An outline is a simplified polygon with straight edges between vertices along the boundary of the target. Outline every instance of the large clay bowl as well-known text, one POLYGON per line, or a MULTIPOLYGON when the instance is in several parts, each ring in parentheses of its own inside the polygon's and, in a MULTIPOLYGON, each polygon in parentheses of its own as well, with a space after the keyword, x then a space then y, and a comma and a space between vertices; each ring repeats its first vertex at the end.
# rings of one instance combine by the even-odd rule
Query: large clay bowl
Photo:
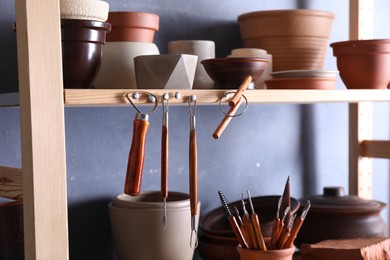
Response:
POLYGON ((201 62, 209 76, 214 80, 216 84, 215 88, 228 89, 237 89, 241 84, 244 79, 248 76, 252 76, 252 81, 256 81, 263 73, 269 60, 257 58, 247 57, 234 57, 230 58, 222 58, 208 59, 201 62))
POLYGON ((333 54, 337 59, 337 65, 342 80, 348 89, 386 89, 390 81, 390 39, 385 39, 381 40, 356 40, 339 42, 333 43, 330 45, 333 49, 333 54))
POLYGON ((314 10, 292 9, 294 10, 281 10, 259 11, 243 14, 238 17, 238 21, 240 25, 241 37, 246 48, 263 48, 273 55, 273 71, 297 69, 322 69, 330 35, 334 15, 329 12, 314 10))
MULTIPOLYGON (((200 231, 202 231, 204 235, 208 236, 208 235, 220 237, 235 237, 234 233, 224 213, 223 209, 220 207, 211 211, 203 216, 200 221, 199 226, 200 231)), ((262 196, 258 197, 252 197, 254 208, 260 219, 263 236, 270 237, 272 229, 272 221, 276 214, 277 210, 277 206, 280 196, 262 196)), ((300 204, 298 200, 294 198, 291 198, 291 207, 293 213, 297 211, 300 204)), ((229 205, 235 206, 239 209, 243 208, 242 207, 241 200, 232 203, 229 205)))

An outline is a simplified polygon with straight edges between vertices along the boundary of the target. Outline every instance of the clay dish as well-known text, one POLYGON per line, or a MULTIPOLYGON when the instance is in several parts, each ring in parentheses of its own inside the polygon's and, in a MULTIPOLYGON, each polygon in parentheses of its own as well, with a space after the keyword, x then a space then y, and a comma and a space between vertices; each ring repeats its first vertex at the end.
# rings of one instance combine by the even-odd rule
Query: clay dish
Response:
POLYGON ((335 89, 336 87, 336 78, 325 78, 310 77, 306 78, 282 78, 267 80, 265 83, 267 87, 267 89, 307 89, 328 90, 335 89))
POLYGON ((385 39, 381 40, 356 40, 332 43, 330 46, 333 48, 333 54, 337 59, 337 67, 340 72, 340 76, 345 85, 349 89, 386 89, 390 81, 390 39, 385 39))
POLYGON ((245 57, 235 57, 231 58, 222 58, 208 59, 201 62, 209 76, 214 80, 216 84, 215 88, 226 89, 237 89, 245 78, 248 76, 252 76, 252 80, 255 81, 262 75, 269 61, 269 60, 257 58, 245 57))

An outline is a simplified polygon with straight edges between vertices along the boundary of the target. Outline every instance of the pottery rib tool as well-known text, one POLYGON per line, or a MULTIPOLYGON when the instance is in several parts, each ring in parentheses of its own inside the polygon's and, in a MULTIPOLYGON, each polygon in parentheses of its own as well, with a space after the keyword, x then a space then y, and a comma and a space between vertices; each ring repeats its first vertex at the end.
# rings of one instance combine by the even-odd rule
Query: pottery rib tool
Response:
POLYGON ((307 201, 305 206, 300 217, 297 219, 292 227, 290 235, 286 243, 286 246, 284 247, 288 248, 292 246, 301 227, 304 221, 311 206, 311 205, 310 201, 307 201))
POLYGON ((282 197, 283 197, 281 207, 281 212, 284 212, 288 206, 289 210, 286 216, 285 214, 285 219, 284 224, 287 226, 292 216, 291 209, 290 190, 290 176, 288 176, 284 189, 282 197))
POLYGON ((189 184, 190 196, 191 218, 191 228, 192 232, 191 233, 190 244, 192 248, 196 248, 198 243, 197 237, 196 224, 196 219, 198 208, 198 201, 197 178, 197 152, 196 129, 196 95, 191 95, 188 100, 190 115, 190 128, 189 151, 189 184))
MULTIPOLYGON (((126 96, 129 101, 136 110, 137 111, 136 116, 133 122, 133 134, 131 146, 129 154, 128 161, 126 176, 125 182, 124 193, 133 196, 138 196, 140 192, 141 185, 144 165, 145 155, 145 148, 146 138, 148 130, 149 124, 149 115, 141 112, 139 108, 132 102, 132 98, 136 99, 139 98, 139 94, 135 93, 131 96, 129 92, 126 96)), ((150 111, 153 112, 157 107, 157 98, 153 94, 146 92, 149 98, 155 103, 154 108, 150 111)))
POLYGON ((291 219, 287 226, 285 224, 281 232, 280 233, 279 237, 277 242, 276 249, 280 249, 284 248, 284 246, 287 242, 288 239, 290 235, 291 229, 295 219, 296 215, 296 213, 291 219))
POLYGON ((168 163, 169 159, 168 158, 169 147, 168 128, 168 119, 169 95, 165 92, 162 97, 162 107, 163 111, 162 126, 162 130, 161 153, 161 193, 163 200, 163 211, 162 226, 165 231, 167 224, 167 220, 166 203, 168 196, 168 163))
POLYGON ((262 234, 260 222, 259 218, 254 209, 249 189, 248 191, 247 189, 248 198, 251 211, 251 217, 252 223, 254 228, 256 241, 261 250, 267 251, 267 248, 265 244, 264 238, 262 234))
POLYGON ((235 217, 232 214, 228 205, 228 203, 222 191, 218 191, 219 197, 224 211, 226 216, 227 217, 239 243, 243 248, 245 248, 249 249, 249 247, 240 229, 235 217))
POLYGON ((239 87, 235 92, 234 96, 232 98, 228 103, 230 107, 236 106, 237 104, 241 99, 242 95, 252 81, 253 80, 252 76, 248 75, 250 76, 246 76, 239 87))

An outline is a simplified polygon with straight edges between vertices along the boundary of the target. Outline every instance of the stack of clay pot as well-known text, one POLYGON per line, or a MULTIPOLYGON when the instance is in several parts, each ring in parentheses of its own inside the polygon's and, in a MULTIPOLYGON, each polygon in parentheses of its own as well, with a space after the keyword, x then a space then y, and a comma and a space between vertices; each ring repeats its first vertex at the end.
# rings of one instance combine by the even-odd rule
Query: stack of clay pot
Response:
POLYGON ((133 89, 137 87, 136 84, 134 64, 134 58, 141 55, 155 55, 159 54, 159 49, 153 42, 155 33, 159 28, 159 17, 157 14, 142 12, 110 12, 108 16, 108 22, 112 25, 112 29, 111 33, 107 35, 107 42, 103 56, 101 68, 98 75, 93 84, 94 88, 105 89, 133 89))
POLYGON ((280 10, 260 11, 243 14, 238 17, 241 33, 241 37, 246 48, 259 48, 267 50, 273 57, 273 71, 294 70, 318 70, 322 69, 328 45, 334 14, 324 11, 295 9, 293 10, 280 10))
POLYGON ((64 88, 89 88, 96 75, 99 70, 104 46, 106 39, 106 33, 111 30, 111 25, 106 22, 108 15, 109 6, 106 2, 98 0, 60 0, 61 27, 62 47, 64 88))

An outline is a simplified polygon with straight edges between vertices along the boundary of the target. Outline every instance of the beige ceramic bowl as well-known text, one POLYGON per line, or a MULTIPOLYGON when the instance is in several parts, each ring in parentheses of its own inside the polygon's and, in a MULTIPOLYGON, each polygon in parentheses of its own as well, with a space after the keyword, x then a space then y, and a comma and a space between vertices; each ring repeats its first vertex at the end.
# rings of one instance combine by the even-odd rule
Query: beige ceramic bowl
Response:
POLYGON ((174 192, 169 192, 167 204, 167 227, 164 231, 162 227, 162 220, 163 206, 160 191, 143 192, 140 196, 134 197, 123 194, 118 195, 109 205, 109 211, 114 241, 118 257, 122 260, 134 259, 157 260, 190 260, 193 258, 194 250, 190 245, 191 229, 191 219, 189 195, 184 193, 174 192))

